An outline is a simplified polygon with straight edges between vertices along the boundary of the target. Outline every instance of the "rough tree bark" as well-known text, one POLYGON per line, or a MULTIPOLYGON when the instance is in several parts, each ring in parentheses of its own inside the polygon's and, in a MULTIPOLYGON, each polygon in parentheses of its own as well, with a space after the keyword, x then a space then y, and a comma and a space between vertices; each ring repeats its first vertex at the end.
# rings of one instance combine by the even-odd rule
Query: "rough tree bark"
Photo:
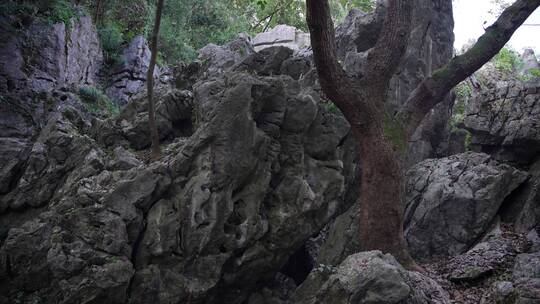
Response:
POLYGON ((153 91, 154 81, 154 73, 158 50, 158 38, 164 0, 158 0, 155 19, 155 22, 151 38, 151 57, 147 74, 147 86, 148 102, 149 124, 151 143, 151 158, 155 160, 160 158, 161 153, 159 141, 159 136, 155 118, 154 89, 153 91))
POLYGON ((410 29, 413 1, 409 0, 389 0, 387 14, 380 37, 368 56, 365 76, 359 80, 349 78, 337 60, 334 28, 327 0, 307 0, 307 20, 311 36, 311 42, 320 83, 324 93, 341 111, 351 125, 351 131, 356 140, 358 156, 362 163, 359 234, 361 250, 379 250, 394 255, 405 267, 415 270, 420 269, 409 254, 403 232, 404 196, 404 174, 400 160, 408 142, 423 119, 435 105, 442 101, 452 88, 477 70, 499 52, 515 31, 540 4, 540 0, 519 0, 509 7, 468 52, 451 60, 448 64, 423 81, 413 92, 404 106, 396 115, 387 113, 385 109, 386 94, 391 79, 406 49, 410 29))

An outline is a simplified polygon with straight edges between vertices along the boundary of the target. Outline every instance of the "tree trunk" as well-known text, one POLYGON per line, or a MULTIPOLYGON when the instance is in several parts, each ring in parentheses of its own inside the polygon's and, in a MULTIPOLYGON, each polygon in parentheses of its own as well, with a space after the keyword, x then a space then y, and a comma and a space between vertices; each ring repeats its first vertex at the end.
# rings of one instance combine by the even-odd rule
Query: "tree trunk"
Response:
POLYGON ((159 136, 156 124, 155 117, 154 90, 153 91, 154 79, 154 70, 155 68, 158 50, 158 40, 159 30, 163 6, 164 0, 159 0, 157 5, 155 21, 151 39, 151 57, 147 74, 147 84, 148 102, 149 124, 151 143, 151 156, 152 160, 159 159, 161 154, 159 143, 159 136))
POLYGON ((379 129, 367 132, 359 130, 353 130, 357 144, 357 153, 360 160, 362 169, 360 191, 360 199, 359 238, 362 251, 377 250, 392 254, 404 267, 417 271, 419 268, 409 254, 407 244, 404 238, 403 227, 405 193, 404 176, 398 153, 394 151, 392 140, 385 136, 383 131, 379 129))

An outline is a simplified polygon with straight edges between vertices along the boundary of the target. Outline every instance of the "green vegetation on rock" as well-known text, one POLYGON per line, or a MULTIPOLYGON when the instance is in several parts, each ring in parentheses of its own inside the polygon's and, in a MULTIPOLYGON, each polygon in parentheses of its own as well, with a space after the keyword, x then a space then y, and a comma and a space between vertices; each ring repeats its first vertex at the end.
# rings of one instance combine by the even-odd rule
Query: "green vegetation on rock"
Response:
POLYGON ((106 116, 115 116, 119 114, 119 109, 118 105, 111 101, 102 91, 97 88, 93 87, 81 87, 78 92, 79 97, 89 111, 95 114, 103 114, 106 116))
POLYGON ((515 72, 522 63, 522 62, 518 55, 515 51, 508 47, 504 47, 491 61, 494 65, 497 70, 503 73, 508 74, 515 72))

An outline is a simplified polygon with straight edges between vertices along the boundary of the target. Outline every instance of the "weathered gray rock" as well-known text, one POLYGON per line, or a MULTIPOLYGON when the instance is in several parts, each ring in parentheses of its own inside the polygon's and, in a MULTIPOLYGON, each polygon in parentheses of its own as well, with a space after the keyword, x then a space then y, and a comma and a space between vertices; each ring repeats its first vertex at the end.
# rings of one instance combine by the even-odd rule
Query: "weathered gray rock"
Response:
POLYGON ((540 302, 540 253, 536 253, 532 254, 521 254, 517 257, 513 271, 513 277, 515 281, 517 297, 515 303, 522 304, 531 304, 540 302))
POLYGON ((16 186, 0 197, 3 207, 0 222, 5 229, 0 234, 0 292, 10 301, 16 298, 55 302, 59 299, 103 301, 106 297, 112 303, 124 303, 130 296, 132 302, 141 303, 193 300, 211 303, 233 303, 247 299, 261 281, 271 280, 293 252, 331 220, 344 204, 346 171, 342 161, 352 159, 342 145, 349 128, 342 116, 329 112, 321 103, 317 93, 289 76, 258 76, 236 72, 196 83, 194 94, 186 90, 158 93, 158 121, 171 141, 163 150, 165 154, 163 160, 150 165, 144 164, 134 154, 116 146, 123 142, 134 147, 147 136, 144 126, 145 110, 144 99, 127 106, 120 116, 105 121, 93 120, 94 127, 90 127, 84 113, 70 108, 53 112, 32 148, 21 175, 15 174, 16 186), (24 213, 22 217, 11 217, 14 209, 24 213), (36 241, 43 245, 35 250, 29 250, 36 241), (187 125, 191 131, 183 134, 187 125))
POLYGON ((532 230, 540 228, 540 161, 536 161, 529 169, 530 178, 526 182, 515 194, 510 201, 507 202, 503 214, 502 212, 503 218, 506 222, 514 223, 516 231, 523 233, 527 233, 532 230))
POLYGON ((296 51, 310 46, 310 39, 309 34, 301 31, 292 26, 286 25, 278 25, 273 28, 265 32, 257 34, 253 39, 253 43, 254 49, 258 52, 266 48, 274 46, 283 46, 296 51))
MULTIPOLYGON (((107 146, 115 146, 119 144, 136 149, 143 149, 150 146, 150 136, 148 122, 147 101, 146 97, 140 97, 132 100, 121 114, 109 120, 96 122, 93 126, 92 134, 98 141, 107 146)), ((156 122, 160 139, 162 141, 170 142, 176 138, 182 138, 189 137, 193 132, 193 122, 197 119, 193 115, 193 94, 189 91, 160 89, 156 91, 156 122)))
MULTIPOLYGON (((315 119, 320 115, 329 115, 317 103, 317 96, 312 92, 303 90, 292 79, 285 76, 263 77, 256 78, 245 74, 232 74, 225 79, 220 78, 200 83, 195 87, 195 105, 199 121, 197 130, 183 145, 183 151, 172 165, 173 170, 187 170, 176 163, 189 164, 191 168, 176 179, 172 186, 179 193, 156 203, 148 213, 148 224, 137 255, 137 271, 134 290, 138 294, 148 293, 164 302, 170 299, 206 299, 219 296, 220 301, 233 303, 251 288, 255 288, 254 272, 262 279, 274 273, 303 242, 327 223, 336 211, 344 191, 344 181, 342 165, 336 153, 328 154, 322 159, 311 155, 303 142, 312 142, 310 130, 319 124, 315 119), (178 232, 182 242, 174 241, 178 232)), ((335 125, 344 127, 335 129, 334 137, 343 138, 349 129, 336 114, 333 119, 335 125)), ((338 141, 320 141, 318 145, 337 148, 338 141)))
MULTIPOLYGON (((5 146, 8 151, 11 147, 20 154, 21 158, 13 160, 2 167, 9 172, 10 167, 13 174, 7 175, 9 183, 3 184, 4 194, 0 199, 0 214, 10 210, 20 210, 29 207, 40 207, 51 199, 57 187, 61 185, 65 176, 87 157, 92 148, 93 143, 91 139, 79 133, 83 129, 87 127, 80 111, 82 107, 78 109, 70 105, 78 103, 74 95, 67 94, 62 96, 65 100, 54 106, 46 124, 40 131, 39 135, 32 144, 25 142, 25 146, 20 145, 17 140, 9 142, 10 146, 5 146)), ((47 97, 41 100, 46 103, 52 97, 47 97)), ((31 134, 27 140, 33 139, 31 134)))
POLYGON ((389 303, 450 303, 448 295, 439 285, 430 279, 418 273, 407 272, 391 255, 385 255, 377 251, 358 253, 347 257, 340 265, 336 267, 321 265, 314 269, 307 279, 297 290, 293 298, 294 302, 298 304, 321 303, 337 303, 341 304, 348 303, 376 303, 380 304, 389 303))
POLYGON ((467 105, 464 123, 465 127, 472 135, 472 147, 493 155, 498 159, 524 164, 530 163, 540 152, 540 83, 536 82, 529 83, 515 83, 511 85, 483 92, 471 100, 467 105))
POLYGON ((0 32, 0 89, 2 93, 0 105, 0 140, 2 144, 0 148, 0 194, 4 194, 16 187, 17 181, 26 169, 25 165, 40 131, 47 123, 49 116, 54 116, 59 107, 68 105, 81 109, 82 105, 76 101, 74 96, 66 92, 66 87, 91 86, 96 85, 98 71, 103 60, 96 29, 89 17, 73 18, 68 25, 61 23, 52 25, 34 20, 27 28, 18 32, 2 28, 0 32))
POLYGON ((492 274, 496 271, 502 269, 513 260, 516 254, 516 249, 513 245, 512 240, 505 239, 500 237, 477 244, 469 251, 452 259, 449 263, 452 270, 449 277, 450 280, 456 282, 470 282, 481 279, 492 274))
POLYGON ((161 195, 156 185, 167 184, 160 175, 146 168, 139 173, 135 171, 112 173, 104 169, 108 157, 85 132, 84 120, 74 108, 67 106, 54 112, 35 143, 15 188, 0 198, 2 205, 0 225, 8 230, 0 235, 0 292, 6 299, 6 304, 15 300, 25 303, 34 302, 77 302, 83 300, 92 302, 125 303, 129 284, 134 272, 131 256, 132 247, 142 226, 142 213, 136 206, 143 210, 151 195, 161 195))
POLYGON ((70 19, 70 24, 58 23, 51 26, 44 22, 35 21, 22 33, 14 33, 10 30, 2 29, 0 49, 0 91, 13 93, 24 92, 38 92, 55 88, 84 85, 91 86, 97 84, 97 74, 102 62, 102 54, 96 29, 90 17, 83 17, 70 19))
POLYGON ((514 286, 512 282, 506 281, 496 281, 491 287, 487 294, 481 300, 480 304, 508 304, 515 303, 516 294, 514 286))
MULTIPOLYGON (((467 153, 437 160, 428 160, 413 167, 408 173, 407 196, 407 206, 405 220, 406 235, 411 251, 417 258, 426 258, 435 255, 453 255, 463 253, 473 245, 483 235, 487 232, 503 201, 509 194, 527 179, 527 174, 510 166, 499 163, 484 154, 467 153)), ((354 205, 346 212, 335 219, 330 226, 324 242, 317 255, 317 264, 338 265, 344 258, 360 249, 358 238, 358 206, 354 205)))
POLYGON ((254 292, 249 298, 248 304, 292 304, 291 299, 297 287, 292 279, 281 274, 278 274, 272 283, 266 284, 264 288, 261 290, 254 292))
POLYGON ((369 14, 357 9, 352 9, 344 20, 336 29, 336 33, 337 53, 340 58, 345 58, 350 52, 351 54, 364 52, 372 48, 375 44, 381 31, 387 5, 386 1, 378 1, 376 9, 369 14))
POLYGON ((408 173, 406 213, 405 218, 406 236, 412 253, 419 258, 425 258, 435 255, 454 255, 462 253, 473 245, 487 230, 490 224, 495 217, 504 199, 515 189, 528 178, 526 173, 507 165, 499 163, 486 154, 470 152, 437 160, 427 160, 412 168, 408 173))
POLYGON ((139 166, 143 163, 138 159, 137 159, 135 155, 123 148, 124 147, 118 146, 120 147, 115 148, 113 152, 114 152, 114 158, 110 161, 108 165, 108 169, 112 171, 121 170, 128 170, 139 166))
POLYGON ((523 65, 520 70, 521 75, 526 75, 532 71, 530 70, 533 70, 540 71, 540 63, 537 58, 533 49, 529 48, 526 48, 521 55, 521 59, 523 63, 523 65))
MULTIPOLYGON (((119 105, 126 105, 133 99, 143 97, 146 91, 146 84, 147 74, 150 62, 151 51, 146 40, 143 36, 136 36, 123 51, 118 64, 114 66, 109 76, 111 81, 105 91, 108 97, 119 105)), ((154 78, 158 80, 163 73, 158 65, 154 71, 154 78)))
POLYGON ((229 70, 248 56, 255 52, 250 37, 241 33, 236 39, 222 46, 214 45, 216 44, 210 44, 202 48, 199 52, 198 60, 201 61, 203 73, 208 76, 220 74, 229 70))

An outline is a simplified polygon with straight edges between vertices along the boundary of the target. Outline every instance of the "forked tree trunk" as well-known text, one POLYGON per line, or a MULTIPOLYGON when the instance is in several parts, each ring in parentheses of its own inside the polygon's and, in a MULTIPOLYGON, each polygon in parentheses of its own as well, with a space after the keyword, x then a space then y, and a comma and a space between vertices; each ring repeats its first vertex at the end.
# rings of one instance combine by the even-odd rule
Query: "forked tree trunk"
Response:
POLYGON ((540 4, 540 0, 518 0, 503 13, 470 50, 463 55, 455 57, 445 66, 423 81, 413 92, 397 115, 385 114, 385 101, 390 81, 405 51, 409 35, 412 4, 412 0, 389 0, 386 16, 380 36, 375 46, 369 53, 363 79, 357 80, 348 77, 337 59, 334 28, 327 0, 307 0, 307 20, 310 31, 315 63, 321 86, 325 94, 342 112, 351 126, 351 130, 357 142, 357 152, 362 165, 362 175, 360 188, 360 246, 362 250, 379 250, 394 255, 406 268, 420 270, 409 254, 403 232, 404 202, 404 175, 398 154, 405 150, 407 143, 424 117, 437 103, 441 102, 453 87, 473 73, 497 53, 511 37, 514 32, 540 4))

